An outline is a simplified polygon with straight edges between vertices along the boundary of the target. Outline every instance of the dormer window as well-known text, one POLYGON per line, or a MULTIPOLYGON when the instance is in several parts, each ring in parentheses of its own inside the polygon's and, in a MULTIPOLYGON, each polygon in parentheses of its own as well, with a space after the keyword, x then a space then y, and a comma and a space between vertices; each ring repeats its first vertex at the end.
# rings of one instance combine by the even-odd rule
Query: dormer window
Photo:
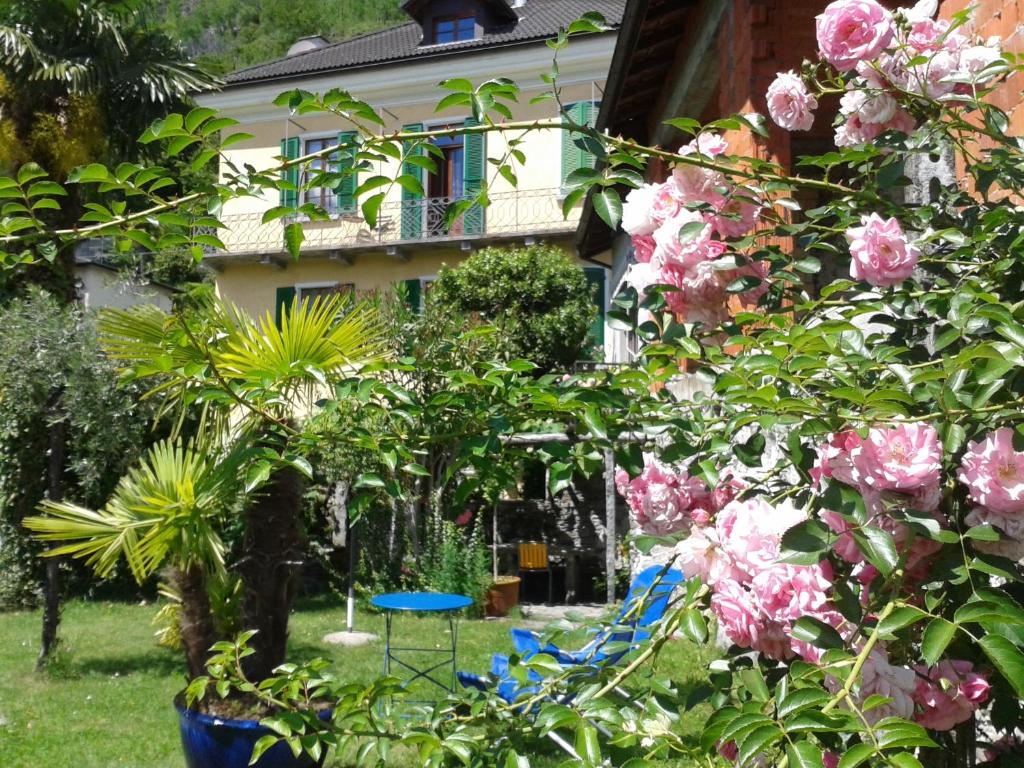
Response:
POLYGON ((457 16, 436 17, 433 22, 433 44, 440 44, 457 42, 476 39, 476 20, 474 15, 465 15, 457 16))

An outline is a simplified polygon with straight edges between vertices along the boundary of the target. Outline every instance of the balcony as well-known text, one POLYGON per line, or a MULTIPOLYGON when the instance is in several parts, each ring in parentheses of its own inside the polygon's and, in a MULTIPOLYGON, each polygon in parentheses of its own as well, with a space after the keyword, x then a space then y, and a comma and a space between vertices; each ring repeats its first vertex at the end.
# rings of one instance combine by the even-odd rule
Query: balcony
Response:
MULTIPOLYGON (((304 222, 303 254, 335 254, 346 251, 393 249, 398 253, 405 246, 483 241, 488 242, 535 236, 565 235, 575 231, 580 216, 578 207, 571 212, 568 219, 563 218, 559 189, 534 189, 492 194, 487 208, 472 208, 449 225, 444 214, 454 198, 429 198, 383 203, 380 209, 376 226, 371 228, 358 212, 336 214, 329 221, 304 222)), ((207 255, 211 260, 268 257, 285 254, 284 227, 290 220, 284 218, 263 224, 261 212, 241 214, 227 214, 220 217, 224 227, 218 233, 226 249, 211 250, 207 255)))

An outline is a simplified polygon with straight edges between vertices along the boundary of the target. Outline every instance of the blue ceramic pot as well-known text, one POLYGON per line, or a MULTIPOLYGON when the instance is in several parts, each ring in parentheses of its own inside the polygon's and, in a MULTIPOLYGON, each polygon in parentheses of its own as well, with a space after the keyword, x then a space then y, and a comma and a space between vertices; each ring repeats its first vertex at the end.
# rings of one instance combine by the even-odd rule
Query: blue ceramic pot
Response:
MULTIPOLYGON (((254 746, 260 738, 273 732, 255 721, 225 719, 190 710, 175 702, 179 717, 181 737, 187 768, 248 768, 254 746)), ((305 754, 295 758, 287 744, 280 742, 263 754, 253 768, 320 768, 324 761, 315 762, 305 754)), ((330 714, 324 712, 321 716, 326 718, 330 714)))

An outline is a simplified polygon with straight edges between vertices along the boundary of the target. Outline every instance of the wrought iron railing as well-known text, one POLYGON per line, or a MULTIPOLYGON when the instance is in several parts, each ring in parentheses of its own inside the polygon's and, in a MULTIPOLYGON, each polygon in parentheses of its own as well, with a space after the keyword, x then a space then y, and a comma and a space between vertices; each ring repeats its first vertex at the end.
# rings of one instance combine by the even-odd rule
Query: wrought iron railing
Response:
MULTIPOLYGON (((370 227, 358 211, 342 212, 325 221, 305 221, 303 251, 323 252, 439 241, 513 237, 565 233, 575 230, 579 220, 579 206, 571 212, 567 219, 562 216, 562 200, 558 189, 533 189, 490 195, 490 203, 486 208, 472 207, 453 221, 448 221, 447 211, 455 199, 446 197, 389 202, 381 205, 375 227, 370 227)), ((284 251, 284 226, 293 219, 285 218, 263 223, 263 213, 221 215, 224 226, 218 233, 226 249, 213 251, 211 255, 235 256, 276 254, 284 251)))

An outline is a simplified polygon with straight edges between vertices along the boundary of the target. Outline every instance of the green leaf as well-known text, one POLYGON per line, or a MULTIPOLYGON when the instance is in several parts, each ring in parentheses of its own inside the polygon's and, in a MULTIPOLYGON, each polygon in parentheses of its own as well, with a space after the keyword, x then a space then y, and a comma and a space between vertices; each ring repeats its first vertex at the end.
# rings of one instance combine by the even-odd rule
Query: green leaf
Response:
POLYGON ((610 187, 606 187, 593 197, 593 202, 595 211, 604 222, 613 230, 617 229, 621 220, 622 212, 622 201, 617 191, 610 187))
POLYGON ((898 563, 898 555, 894 539, 891 534, 884 530, 876 527, 867 526, 859 530, 854 530, 852 534, 858 548, 871 563, 886 577, 892 573, 898 563))
POLYGON ((685 635, 696 643, 703 644, 708 640, 708 629, 706 620, 699 610, 693 608, 689 608, 683 613, 682 622, 682 628, 685 635))
POLYGON ((1008 640, 1000 636, 989 634, 979 639, 979 644, 989 659, 1002 675, 1011 685, 1019 697, 1024 697, 1024 654, 1008 640))
POLYGON ((856 768, 876 753, 872 745, 862 743, 854 745, 846 750, 841 757, 837 768, 856 768))
POLYGON ((577 753, 582 759, 585 764, 596 766, 600 764, 601 760, 601 753, 597 729, 592 725, 584 721, 577 728, 575 742, 575 749, 577 753))
POLYGON ((923 634, 921 650, 923 658, 929 666, 935 665, 955 635, 957 630, 956 625, 942 618, 934 618, 926 627, 923 634))
POLYGON ((826 649, 840 649, 845 647, 843 639, 833 627, 816 618, 805 616, 795 622, 791 633, 794 638, 810 643, 816 647, 826 649))
POLYGON ((789 759, 789 765, 795 768, 821 768, 823 759, 822 750, 811 742, 805 740, 786 745, 786 753, 789 759))
POLYGON ((763 755, 767 748, 782 737, 782 733, 776 725, 768 725, 756 729, 748 734, 738 744, 739 752, 738 756, 740 764, 745 764, 756 756, 763 755))
POLYGON ((783 718, 809 707, 822 705, 831 698, 827 692, 819 688, 804 688, 791 692, 780 701, 777 708, 778 717, 783 718))
POLYGON ((918 608, 911 606, 899 606, 892 613, 879 623, 879 632, 883 635, 888 635, 893 633, 920 620, 928 614, 918 608))
POLYGON ((291 222, 284 227, 284 240, 286 248, 293 259, 298 260, 301 253, 301 247, 305 237, 303 226, 300 222, 291 222))

